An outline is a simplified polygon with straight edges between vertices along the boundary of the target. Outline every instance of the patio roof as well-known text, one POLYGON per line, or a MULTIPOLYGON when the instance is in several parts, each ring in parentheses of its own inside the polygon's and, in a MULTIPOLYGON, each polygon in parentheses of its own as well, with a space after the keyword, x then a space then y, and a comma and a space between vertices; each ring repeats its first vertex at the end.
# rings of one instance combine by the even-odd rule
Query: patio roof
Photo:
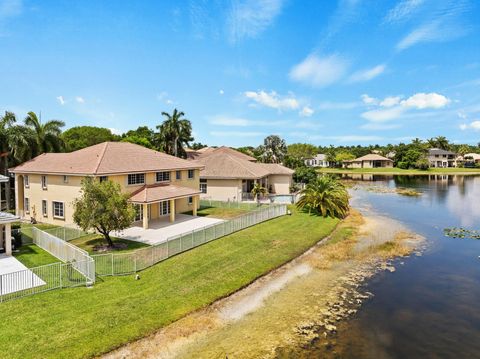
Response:
POLYGON ((19 220, 20 218, 12 214, 5 212, 0 212, 0 224, 11 223, 19 220))
POLYGON ((130 201, 134 203, 154 203, 170 199, 182 198, 197 195, 201 193, 199 190, 191 188, 169 184, 156 184, 152 185, 147 185, 136 191, 131 194, 130 201))
POLYGON ((0 176, 0 183, 7 182, 9 181, 9 178, 5 176, 1 175, 0 176))

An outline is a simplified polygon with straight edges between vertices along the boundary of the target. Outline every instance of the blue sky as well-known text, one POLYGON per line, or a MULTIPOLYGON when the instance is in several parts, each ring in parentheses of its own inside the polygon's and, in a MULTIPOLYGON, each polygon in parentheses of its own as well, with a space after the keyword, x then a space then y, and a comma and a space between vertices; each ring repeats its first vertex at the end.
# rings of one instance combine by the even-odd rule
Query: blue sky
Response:
POLYGON ((107 127, 119 132, 145 125, 153 127, 162 121, 161 112, 180 108, 192 122, 196 140, 211 145, 257 145, 269 134, 280 134, 288 143, 308 142, 320 145, 391 143, 443 135, 457 142, 478 143, 480 139, 480 2, 472 0, 396 0, 284 1, 280 0, 204 1, 55 1, 0 0, 0 110, 12 110, 21 118, 30 110, 41 113, 43 119, 62 119, 68 126, 91 125, 107 127))

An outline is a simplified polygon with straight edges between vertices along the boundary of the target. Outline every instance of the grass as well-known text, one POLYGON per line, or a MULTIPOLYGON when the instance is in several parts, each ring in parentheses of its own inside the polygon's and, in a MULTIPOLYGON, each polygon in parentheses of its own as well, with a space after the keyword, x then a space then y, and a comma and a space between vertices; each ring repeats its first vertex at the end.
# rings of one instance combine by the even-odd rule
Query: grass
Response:
POLYGON ((140 273, 141 280, 134 280, 134 276, 112 277, 99 280, 93 288, 76 288, 57 290, 2 304, 2 319, 0 323, 0 351, 3 357, 14 358, 83 358, 101 354, 130 341, 147 335, 192 312, 236 291, 275 268, 296 257, 321 239, 330 234, 337 224, 338 220, 313 216, 292 209, 293 215, 277 218, 211 242, 162 262, 140 273))
POLYGON ((107 251, 100 252, 94 250, 94 246, 101 246, 107 244, 103 236, 99 234, 92 234, 74 239, 68 242, 86 251, 91 254, 107 253, 110 251, 114 251, 115 253, 119 253, 126 252, 149 246, 149 245, 144 243, 113 237, 111 237, 114 244, 117 248, 107 251))
POLYGON ((321 173, 335 173, 356 174, 354 173, 363 174, 383 174, 406 175, 417 175, 440 174, 480 174, 480 169, 470 168, 431 168, 428 170, 408 169, 392 168, 363 168, 355 169, 321 168, 316 170, 321 173))
POLYGON ((25 245, 19 248, 19 250, 14 252, 13 254, 16 259, 23 263, 26 267, 31 268, 49 264, 53 263, 60 262, 60 260, 53 256, 48 252, 33 244, 25 245))
MULTIPOLYGON (((212 217, 222 219, 231 219, 246 213, 249 212, 247 209, 233 208, 210 207, 201 207, 197 212, 197 216, 208 217, 212 217)), ((184 213, 192 216, 192 211, 191 211, 184 213)))

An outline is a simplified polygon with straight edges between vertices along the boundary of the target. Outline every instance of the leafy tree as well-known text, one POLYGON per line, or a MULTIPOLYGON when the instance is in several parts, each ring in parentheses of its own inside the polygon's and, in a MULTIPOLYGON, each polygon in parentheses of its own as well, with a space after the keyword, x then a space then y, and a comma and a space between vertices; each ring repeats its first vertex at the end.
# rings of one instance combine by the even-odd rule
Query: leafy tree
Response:
POLYGON ((246 147, 242 147, 236 148, 236 150, 249 156, 259 159, 257 153, 255 153, 255 148, 251 146, 244 146, 246 147))
POLYGON ((65 144, 65 147, 68 152, 74 151, 88 147, 97 144, 104 142, 111 141, 119 141, 119 136, 112 134, 111 130, 107 128, 98 127, 92 126, 77 126, 69 129, 62 133, 62 137, 65 144))
POLYGON ((130 130, 122 135, 122 141, 127 142, 135 143, 149 148, 153 148, 157 147, 156 140, 155 132, 147 126, 140 126, 135 130, 130 130))
POLYGON ((343 218, 347 216, 349 209, 349 198, 348 193, 345 187, 337 178, 330 176, 321 176, 314 181, 308 184, 305 189, 300 192, 301 198, 296 204, 299 209, 308 209, 309 213, 314 212, 324 217, 343 218))
POLYGON ((128 195, 121 192, 121 188, 119 184, 111 181, 100 182, 92 178, 86 178, 82 182, 81 196, 73 202, 74 210, 73 221, 84 230, 94 229, 103 235, 109 247, 113 247, 113 243, 110 235, 110 231, 118 231, 128 228, 134 220, 135 216, 135 210, 132 204, 128 203, 128 195))
POLYGON ((264 139, 264 144, 261 146, 259 146, 260 157, 262 162, 267 163, 282 163, 284 159, 287 152, 287 148, 285 140, 281 139, 278 135, 270 135, 264 139))
POLYGON ((352 153, 344 151, 341 151, 335 155, 335 162, 342 164, 344 161, 351 160, 355 158, 357 158, 352 153))
POLYGON ((198 150, 209 146, 205 145, 207 144, 203 144, 199 142, 195 142, 189 147, 194 150, 198 150))
POLYGON ((315 181, 318 176, 317 172, 314 168, 303 166, 305 167, 299 167, 295 169, 295 171, 293 175, 293 180, 297 183, 303 183, 307 184, 312 182, 315 181))
POLYGON ((257 202, 259 201, 260 197, 260 196, 268 194, 268 190, 259 183, 257 183, 259 182, 255 183, 251 191, 252 194, 257 202))
POLYGON ((421 158, 415 162, 415 168, 422 170, 428 170, 430 167, 429 161, 425 158, 423 157, 421 158))
POLYGON ((471 151, 470 146, 466 145, 460 145, 456 151, 459 155, 463 156, 471 151))
POLYGON ((122 138, 121 142, 127 142, 137 144, 147 148, 155 149, 153 145, 147 138, 134 135, 130 136, 129 136, 122 138))
POLYGON ((37 155, 47 152, 61 152, 64 148, 64 144, 61 135, 61 128, 65 126, 64 121, 52 120, 42 123, 34 112, 28 112, 24 122, 27 128, 28 128, 32 131, 36 146, 35 151, 37 155))
POLYGON ((166 120, 160 125, 156 127, 159 131, 158 138, 161 151, 162 149, 165 153, 179 157, 186 158, 186 153, 184 147, 188 147, 188 143, 193 140, 191 122, 183 117, 185 114, 175 108, 171 115, 166 112, 162 112, 162 115, 166 117, 166 120))

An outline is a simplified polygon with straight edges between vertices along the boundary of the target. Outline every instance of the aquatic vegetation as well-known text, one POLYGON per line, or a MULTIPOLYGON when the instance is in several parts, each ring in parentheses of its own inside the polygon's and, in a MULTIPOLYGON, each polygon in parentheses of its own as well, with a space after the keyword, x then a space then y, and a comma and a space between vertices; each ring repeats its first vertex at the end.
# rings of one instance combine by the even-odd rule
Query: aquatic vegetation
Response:
POLYGON ((355 186, 357 187, 352 188, 356 190, 361 189, 369 192, 380 193, 389 193, 402 195, 404 196, 417 197, 422 195, 422 192, 419 191, 415 189, 411 188, 400 187, 392 188, 384 186, 367 186, 369 187, 361 186, 355 186))
POLYGON ((480 240, 480 230, 470 230, 459 227, 453 227, 449 228, 445 228, 444 231, 445 236, 453 238, 463 238, 480 240))

